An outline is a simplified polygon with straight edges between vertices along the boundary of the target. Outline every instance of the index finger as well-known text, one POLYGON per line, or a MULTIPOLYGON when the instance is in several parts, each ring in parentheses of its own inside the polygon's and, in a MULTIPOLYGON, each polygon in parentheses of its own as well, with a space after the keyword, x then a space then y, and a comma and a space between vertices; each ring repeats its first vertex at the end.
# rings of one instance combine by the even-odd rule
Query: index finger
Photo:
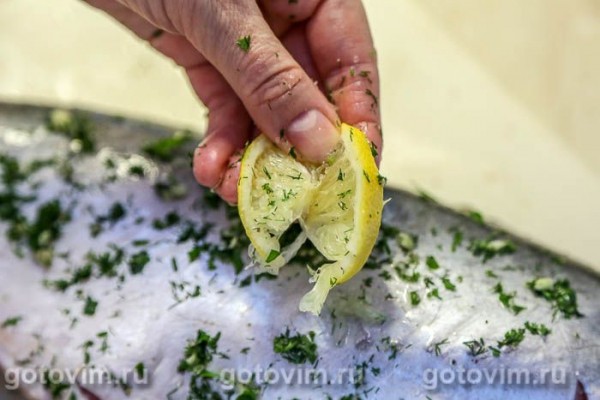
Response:
POLYGON ((365 11, 360 0, 324 0, 307 23, 306 33, 313 59, 330 98, 338 108, 338 114, 342 121, 361 128, 376 147, 378 154, 377 161, 379 161, 382 147, 382 141, 379 102, 379 77, 375 51, 365 11))

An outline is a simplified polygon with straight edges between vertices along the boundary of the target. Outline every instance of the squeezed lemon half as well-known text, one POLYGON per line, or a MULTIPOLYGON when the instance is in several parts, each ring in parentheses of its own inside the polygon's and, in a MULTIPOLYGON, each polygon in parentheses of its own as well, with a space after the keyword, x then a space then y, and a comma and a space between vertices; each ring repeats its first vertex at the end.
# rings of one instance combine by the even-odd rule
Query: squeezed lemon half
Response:
POLYGON ((280 268, 290 261, 308 237, 319 252, 330 262, 321 266, 311 277, 315 287, 300 300, 300 310, 319 314, 331 288, 348 280, 360 270, 367 260, 376 241, 381 222, 383 203, 383 179, 379 174, 368 140, 362 131, 342 123, 340 144, 320 167, 301 163, 291 154, 286 154, 261 134, 247 148, 241 161, 240 178, 238 184, 238 210, 246 232, 252 244, 250 253, 261 271, 277 274, 280 268), (294 222, 300 223, 301 231, 290 243, 281 244, 282 237, 294 222))

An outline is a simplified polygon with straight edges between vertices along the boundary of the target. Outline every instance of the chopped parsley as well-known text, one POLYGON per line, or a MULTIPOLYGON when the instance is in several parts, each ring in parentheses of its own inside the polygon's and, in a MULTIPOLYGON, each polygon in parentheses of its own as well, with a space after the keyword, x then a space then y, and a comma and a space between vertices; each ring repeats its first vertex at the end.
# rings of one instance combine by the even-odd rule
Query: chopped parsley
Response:
POLYGON ((241 37, 236 41, 236 45, 245 53, 248 53, 250 49, 251 45, 251 38, 250 34, 245 36, 241 37))
POLYGON ((147 370, 144 363, 142 362, 140 362, 135 365, 134 370, 138 379, 143 379, 146 377, 147 371, 147 370))
POLYGON ((484 225, 485 222, 484 221, 483 215, 479 212, 471 210, 469 211, 467 211, 466 214, 469 218, 475 222, 480 225, 484 225))
POLYGON ((179 223, 181 219, 178 213, 173 210, 165 215, 164 219, 155 219, 152 224, 154 229, 163 230, 174 226, 179 223))
POLYGON ((436 270, 440 268, 440 266, 435 257, 431 256, 427 256, 426 260, 426 264, 430 270, 436 270))
POLYGON ((70 215, 67 211, 63 210, 59 200, 55 199, 43 204, 38 208, 36 217, 33 222, 28 223, 23 217, 19 218, 19 223, 12 226, 9 230, 8 234, 10 239, 21 244, 24 242, 31 250, 37 262, 42 265, 48 267, 52 264, 54 253, 54 244, 61 236, 63 225, 70 220, 70 215))
POLYGON ((265 261, 268 263, 272 262, 280 256, 280 252, 276 250, 272 249, 271 249, 265 261))
POLYGON ((149 254, 144 250, 130 256, 128 263, 131 274, 135 275, 141 273, 146 265, 150 260, 149 254))
POLYGON ((446 338, 441 341, 434 343, 434 347, 433 345, 434 351, 436 356, 440 356, 441 354, 441 347, 444 345, 448 344, 448 339, 446 338))
POLYGON ((483 354, 487 351, 487 347, 485 345, 483 338, 478 339, 480 340, 472 340, 464 342, 463 343, 469 350, 469 352, 471 356, 476 357, 483 354))
POLYGON ((490 259, 496 256, 515 253, 517 247, 509 240, 489 238, 490 239, 479 240, 475 240, 470 244, 469 249, 475 256, 482 256, 484 263, 490 259))
POLYGON ((90 233, 92 237, 95 237, 102 232, 106 223, 115 224, 126 216, 127 212, 123 205, 119 202, 114 202, 108 211, 105 215, 100 215, 96 217, 95 222, 90 225, 90 233))
POLYGON ((74 112, 66 110, 54 110, 49 115, 46 122, 47 129, 54 132, 62 134, 70 139, 74 143, 76 143, 77 149, 84 153, 90 153, 95 151, 96 145, 93 133, 93 126, 91 120, 86 116, 79 112, 74 112))
POLYGON ((574 317, 578 318, 584 316, 578 310, 576 293, 570 286, 569 280, 561 279, 554 281, 549 278, 537 278, 527 283, 527 285, 537 296, 542 297, 552 304, 554 315, 561 313, 566 320, 574 317))
POLYGON ((410 295, 410 300, 412 305, 415 306, 419 304, 421 300, 421 299, 417 291, 411 291, 409 295, 410 295))
POLYGON ((516 293, 508 293, 504 291, 502 284, 499 281, 494 287, 493 291, 499 295, 499 299, 503 306, 511 311, 516 315, 517 315, 522 311, 526 309, 524 306, 517 305, 514 300, 516 293))
POLYGON ((294 336, 290 336, 289 328, 284 333, 274 338, 273 346, 274 352, 280 355, 289 362, 296 364, 302 364, 308 362, 315 364, 317 358, 317 346, 314 341, 315 333, 311 331, 306 336, 299 333, 294 336))
POLYGON ((165 162, 172 162, 181 152, 179 151, 192 141, 192 135, 190 131, 176 131, 172 136, 159 139, 144 145, 142 149, 146 154, 155 159, 165 162))
POLYGON ((523 340, 525 336, 525 329, 521 328, 516 329, 512 329, 506 332, 502 341, 498 341, 498 348, 506 347, 515 347, 519 345, 523 340))
POLYGON ((4 320, 0 326, 0 328, 4 328, 13 327, 17 325, 23 318, 20 316, 16 316, 14 317, 10 317, 4 320))
POLYGON ((213 336, 202 330, 198 330, 195 340, 189 341, 184 351, 184 357, 180 362, 178 366, 178 373, 191 373, 189 399, 199 399, 216 400, 222 397, 212 390, 211 381, 217 375, 207 369, 208 365, 212 362, 213 358, 217 353, 217 347, 220 336, 220 332, 213 336))
POLYGON ((443 276, 445 277, 441 277, 442 282, 445 288, 450 291, 456 291, 456 287, 455 284, 453 284, 447 276, 443 276))
POLYGON ((527 330, 532 334, 535 335, 539 335, 544 337, 550 334, 552 332, 551 331, 546 325, 542 324, 532 323, 528 321, 526 321, 524 325, 527 330))
POLYGON ((463 241, 463 235, 462 231, 456 228, 452 230, 454 231, 453 235, 453 238, 451 247, 451 251, 454 252, 460 247, 463 241))
POLYGON ((92 316, 95 314, 98 304, 98 302, 91 297, 87 295, 83 309, 83 314, 85 315, 92 316))

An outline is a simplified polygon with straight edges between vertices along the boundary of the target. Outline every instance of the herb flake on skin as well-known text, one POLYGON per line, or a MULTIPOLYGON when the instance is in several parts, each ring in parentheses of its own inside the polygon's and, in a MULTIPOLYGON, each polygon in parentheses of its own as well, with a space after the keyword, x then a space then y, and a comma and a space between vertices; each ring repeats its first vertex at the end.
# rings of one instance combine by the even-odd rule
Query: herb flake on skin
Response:
POLYGON ((245 35, 247 36, 240 37, 236 42, 237 47, 241 49, 244 53, 248 53, 250 49, 251 45, 251 39, 252 39, 250 35, 245 35))
POLYGON ((93 126, 91 120, 86 116, 81 113, 64 110, 54 110, 49 115, 46 122, 46 128, 53 132, 60 133, 70 139, 76 146, 71 146, 84 153, 91 153, 95 151, 96 145, 93 130, 93 126))
POLYGON ((201 399, 221 399, 220 395, 211 388, 211 381, 219 375, 207 369, 217 352, 217 347, 221 334, 219 331, 214 337, 202 330, 198 330, 197 334, 195 339, 188 342, 184 352, 184 358, 179 362, 178 369, 178 373, 190 373, 191 377, 189 387, 190 393, 188 398, 201 399))
POLYGON ((167 162, 173 161, 176 157, 182 153, 182 151, 186 144, 191 143, 192 135, 190 131, 177 131, 170 137, 162 138, 144 145, 142 149, 149 156, 160 161, 167 162))
POLYGON ((483 339, 483 338, 478 339, 480 340, 472 340, 464 342, 463 343, 469 350, 469 354, 474 357, 476 357, 483 354, 487 352, 487 348, 483 339))
POLYGON ((95 314, 98 304, 98 302, 89 296, 87 296, 84 306, 83 310, 83 314, 85 315, 92 316, 95 314))
POLYGON ((143 272, 143 270, 147 264, 150 260, 149 254, 145 250, 132 255, 128 262, 130 269, 131 274, 135 275, 143 272))
POLYGON ((561 279, 554 281, 550 278, 538 278, 526 283, 527 287, 537 296, 542 297, 552 304, 553 311, 554 309, 553 316, 560 312, 566 320, 574 317, 579 318, 585 316, 578 311, 578 309, 576 292, 570 287, 569 281, 565 279, 561 279))
POLYGON ((285 359, 291 363, 296 364, 302 364, 308 362, 314 364, 317 359, 317 346, 314 341, 315 333, 311 331, 306 336, 299 333, 294 336, 290 336, 290 331, 286 328, 286 332, 276 337, 273 342, 273 346, 274 352, 281 355, 285 359))
POLYGON ((428 256, 426 259, 426 264, 430 270, 436 270, 440 268, 440 266, 436 259, 432 256, 428 256))
POLYGON ((421 301, 421 299, 417 291, 411 291, 409 295, 410 295, 410 299, 411 303, 413 306, 417 306, 421 301))
POLYGON ((515 347, 519 345, 524 339, 525 335, 525 329, 521 328, 516 329, 512 329, 506 332, 503 340, 497 342, 500 349, 505 346, 510 347, 515 347))
POLYGON ((451 251, 454 252, 460 247, 463 241, 463 232, 457 228, 454 228, 453 230, 452 228, 453 236, 451 247, 451 251))
POLYGON ((10 317, 4 320, 0 326, 0 328, 2 328, 4 329, 9 327, 13 327, 17 325, 23 318, 22 316, 17 316, 13 317, 10 317))
POLYGON ((479 240, 475 240, 470 244, 469 249, 473 255, 478 256, 482 256, 484 263, 490 259, 500 255, 513 254, 516 250, 516 246, 509 240, 488 238, 490 239, 479 240))
POLYGON ((453 284, 447 276, 443 276, 445 277, 441 277, 442 282, 445 288, 450 291, 456 291, 456 287, 455 284, 453 284))
POLYGON ((516 315, 518 315, 522 311, 526 309, 524 306, 517 305, 514 300, 516 293, 508 293, 504 291, 502 284, 499 281, 494 287, 493 291, 499 295, 499 299, 503 306, 511 311, 516 315))
POLYGON ((435 355, 439 357, 442 353, 441 347, 449 343, 447 338, 446 338, 441 341, 434 343, 434 347, 433 345, 435 355))
POLYGON ((544 337, 548 335, 552 332, 546 325, 542 324, 532 323, 528 321, 526 321, 524 325, 527 330, 533 335, 538 335, 544 337))

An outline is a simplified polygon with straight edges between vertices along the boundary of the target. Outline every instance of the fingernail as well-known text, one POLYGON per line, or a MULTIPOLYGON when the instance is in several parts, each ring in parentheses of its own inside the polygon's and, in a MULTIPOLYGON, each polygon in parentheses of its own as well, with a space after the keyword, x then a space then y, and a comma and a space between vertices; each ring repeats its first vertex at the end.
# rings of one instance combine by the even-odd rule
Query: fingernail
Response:
POLYGON ((303 113, 294 119, 285 131, 285 135, 287 139, 299 154, 305 159, 312 162, 321 162, 325 160, 327 156, 335 147, 339 140, 339 131, 329 120, 324 114, 317 110, 313 109, 303 113))

